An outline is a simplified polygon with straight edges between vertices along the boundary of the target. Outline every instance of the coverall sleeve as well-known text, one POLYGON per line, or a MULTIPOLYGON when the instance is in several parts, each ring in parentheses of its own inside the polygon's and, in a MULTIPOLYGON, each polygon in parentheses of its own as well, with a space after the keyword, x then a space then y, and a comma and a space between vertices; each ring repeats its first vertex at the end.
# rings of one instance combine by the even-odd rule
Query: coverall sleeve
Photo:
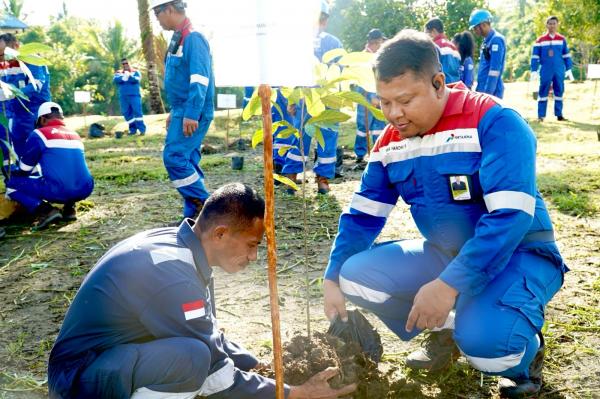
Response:
POLYGON ((123 75, 119 70, 117 73, 116 71, 113 77, 113 82, 117 84, 121 84, 124 83, 123 79, 123 75))
POLYGON ((234 342, 230 341, 223 336, 223 346, 225 351, 228 355, 233 361, 235 366, 241 370, 245 371, 249 371, 258 365, 258 359, 254 356, 242 346, 234 342))
POLYGON ((476 225, 474 236, 466 242, 457 255, 440 275, 442 280, 456 289, 462 294, 473 296, 481 292, 491 280, 504 269, 531 225, 536 205, 535 157, 536 145, 533 133, 524 120, 514 110, 504 109, 498 112, 487 111, 494 115, 489 118, 484 116, 479 125, 482 154, 482 159, 479 174, 484 199, 488 212, 481 217, 476 225))
POLYGON ((491 40, 490 47, 490 65, 488 75, 485 86, 483 92, 491 94, 494 94, 499 81, 501 77, 500 75, 503 65, 505 54, 505 44, 503 40, 496 37, 491 40))
POLYGON ((31 172, 39 162, 40 159, 46 147, 42 138, 41 134, 36 129, 29 136, 26 142, 26 150, 20 159, 19 163, 19 167, 22 171, 27 172, 31 172))
POLYGON ((48 72, 46 66, 41 66, 26 64, 30 71, 34 80, 32 83, 31 81, 25 86, 21 90, 27 97, 31 98, 34 93, 39 93, 46 82, 48 78, 48 72))
POLYGON ((531 63, 531 70, 532 72, 537 71, 539 70, 541 53, 541 47, 536 41, 533 46, 532 50, 531 63))
POLYGON ((130 76, 129 82, 132 84, 139 84, 141 80, 141 74, 140 72, 136 70, 130 76))
POLYGON ((568 70, 572 69, 573 63, 572 65, 572 60, 566 39, 564 39, 563 42, 562 54, 563 60, 565 64, 565 69, 568 70))
POLYGON ((473 84, 474 78, 474 65, 473 61, 471 57, 469 57, 465 60, 464 67, 464 82, 463 82, 467 87, 471 88, 473 84))
MULTIPOLYGON (((354 194, 348 209, 344 211, 340 217, 338 230, 325 273, 325 278, 337 282, 339 278, 340 270, 345 261, 353 255, 369 248, 380 233, 386 222, 388 216, 394 208, 398 198, 398 194, 395 188, 391 183, 383 165, 380 161, 370 160, 361 180, 360 188, 354 194)), ((374 151, 371 156, 373 158, 374 151)))
POLYGON ((185 61, 189 66, 190 80, 190 88, 187 100, 186 99, 184 117, 188 119, 199 120, 209 86, 211 84, 210 80, 212 67, 211 62, 211 57, 208 43, 196 32, 192 32, 184 42, 184 50, 183 50, 185 61))
MULTIPOLYGON (((204 290, 200 287, 188 281, 173 284, 156 293, 146 305, 139 318, 150 334, 158 339, 172 337, 185 337, 196 338, 207 346, 211 354, 211 363, 207 382, 215 372, 215 381, 210 384, 211 391, 201 393, 210 398, 275 398, 275 381, 254 373, 242 371, 234 365, 234 361, 227 354, 222 341, 223 334, 214 334, 214 326, 210 316, 211 309, 205 308, 205 316, 186 318, 182 304, 201 302, 206 305, 208 300, 201 294, 204 290)), ((286 386, 286 394, 290 388, 286 386)))

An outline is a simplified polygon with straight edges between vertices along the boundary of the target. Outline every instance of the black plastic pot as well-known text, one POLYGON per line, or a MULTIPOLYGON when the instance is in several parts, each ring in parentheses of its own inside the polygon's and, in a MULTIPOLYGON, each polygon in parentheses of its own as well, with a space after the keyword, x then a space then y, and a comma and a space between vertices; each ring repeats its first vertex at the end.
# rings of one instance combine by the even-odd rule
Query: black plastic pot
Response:
POLYGON ((116 131, 115 134, 115 138, 118 139, 122 138, 123 134, 123 132, 121 131, 116 131))
POLYGON ((233 156, 232 159, 232 169, 235 170, 241 170, 243 169, 244 161, 244 157, 242 156, 233 156))

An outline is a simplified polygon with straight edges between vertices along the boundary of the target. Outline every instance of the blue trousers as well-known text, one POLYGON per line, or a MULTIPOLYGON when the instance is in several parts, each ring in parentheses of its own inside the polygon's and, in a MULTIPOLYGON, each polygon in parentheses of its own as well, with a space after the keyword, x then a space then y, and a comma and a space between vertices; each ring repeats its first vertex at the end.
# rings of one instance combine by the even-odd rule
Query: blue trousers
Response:
POLYGON ((554 95, 554 113, 556 117, 562 117, 563 106, 564 80, 564 71, 560 71, 556 73, 548 74, 542 72, 541 76, 538 99, 538 118, 544 118, 546 115, 550 86, 552 86, 554 95))
MULTIPOLYGON (((336 151, 338 139, 338 131, 333 129, 321 129, 325 144, 325 148, 322 148, 318 143, 316 148, 317 156, 317 161, 313 169, 315 174, 330 179, 334 178, 335 174, 336 155, 336 151)), ((312 137, 304 132, 303 137, 304 155, 302 156, 300 152, 300 143, 298 137, 292 136, 291 144, 297 147, 289 150, 285 158, 282 173, 287 174, 301 173, 303 169, 302 164, 306 160, 309 153, 312 137)))
POLYGON ((298 141, 294 136, 292 136, 285 138, 280 138, 278 135, 279 132, 285 130, 287 127, 279 127, 276 131, 273 136, 273 159, 275 163, 282 166, 285 164, 287 156, 287 151, 282 155, 279 154, 279 149, 284 146, 293 145, 297 145, 298 141))
MULTIPOLYGON (((455 307, 454 338, 459 348, 473 367, 491 375, 501 375, 511 378, 528 377, 528 368, 539 346, 537 335, 544 323, 544 307, 561 286, 563 281, 562 271, 549 259, 531 252, 516 251, 504 270, 490 282, 482 292, 475 296, 459 295, 455 307)), ((347 260, 342 267, 340 275, 340 287, 347 298, 356 304, 372 311, 402 340, 409 340, 421 332, 414 330, 410 333, 405 331, 405 324, 415 296, 420 287, 437 278, 451 260, 449 256, 427 241, 421 240, 408 240, 385 243, 355 255, 347 260)))
POLYGON ((171 121, 167 131, 163 153, 163 162, 173 185, 179 192, 183 198, 184 206, 184 217, 194 217, 197 207, 193 200, 199 200, 204 201, 208 198, 209 194, 204 184, 204 174, 200 166, 201 154, 200 150, 201 144, 210 126, 210 122, 200 122, 198 129, 189 137, 185 137, 183 133, 183 116, 175 116, 172 112, 171 117, 171 121))
MULTIPOLYGON (((354 151, 357 157, 364 157, 367 153, 368 148, 367 147, 367 141, 366 132, 363 130, 357 129, 356 134, 354 147, 354 151)), ((376 131, 370 131, 370 148, 372 149, 375 142, 378 138, 382 131, 381 129, 376 131)))
POLYGON ((12 126, 10 132, 11 139, 14 151, 20 157, 22 157, 26 150, 26 141, 35 128, 35 125, 37 118, 36 116, 40 105, 35 106, 27 104, 33 114, 23 111, 15 114, 12 120, 12 126))
POLYGON ((76 398, 129 399, 139 389, 136 394, 141 396, 144 391, 149 395, 149 391, 166 393, 163 397, 168 397, 168 393, 179 393, 178 398, 183 398, 180 393, 190 393, 189 399, 195 398, 208 375, 211 360, 210 351, 207 345, 200 340, 184 337, 172 337, 141 344, 125 344, 116 346, 101 353, 81 374, 75 385, 76 398))
POLYGON ((1 125, 0 126, 0 142, 0 151, 2 155, 2 163, 0 166, 5 177, 7 176, 6 170, 7 171, 12 161, 14 164, 15 160, 11 160, 10 152, 7 145, 10 145, 11 139, 10 134, 8 129, 1 125))
POLYGON ((77 192, 62 190, 42 176, 13 176, 6 182, 7 196, 12 200, 18 202, 26 208, 28 212, 33 213, 41 204, 44 200, 55 203, 73 203, 87 198, 93 190, 93 181, 88 185, 77 192))
POLYGON ((125 119, 129 126, 129 133, 134 134, 139 130, 143 135, 146 131, 146 127, 143 121, 142 101, 141 96, 133 95, 124 95, 119 97, 121 111, 125 119))

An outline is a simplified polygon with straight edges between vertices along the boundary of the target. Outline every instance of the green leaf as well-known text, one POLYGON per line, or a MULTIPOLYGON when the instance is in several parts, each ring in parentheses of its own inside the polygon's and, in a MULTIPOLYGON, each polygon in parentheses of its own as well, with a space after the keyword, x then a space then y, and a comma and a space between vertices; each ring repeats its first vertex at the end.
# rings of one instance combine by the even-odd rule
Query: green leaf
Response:
POLYGON ((277 102, 272 102, 272 106, 275 108, 278 113, 280 118, 283 118, 283 113, 281 108, 277 102))
POLYGON ((323 150, 325 149, 325 143, 323 135, 321 129, 317 127, 316 130, 315 135, 314 137, 316 138, 318 145, 320 145, 323 150))
POLYGON ((366 66, 350 66, 345 68, 342 72, 342 76, 354 82, 364 89, 369 92, 376 92, 376 88, 374 75, 373 71, 370 66, 366 66))
POLYGON ((320 98, 319 92, 315 89, 310 89, 307 93, 306 100, 307 110, 309 114, 315 116, 320 114, 325 111, 325 107, 320 98))
POLYGON ((336 62, 343 66, 362 66, 366 65, 370 69, 375 57, 375 54, 362 51, 360 52, 352 52, 345 55, 336 62))
POLYGON ((298 148, 298 147, 290 145, 282 145, 278 150, 278 155, 282 157, 291 149, 294 148, 298 148))
POLYGON ((260 96, 259 98, 256 89, 250 100, 244 109, 242 113, 242 117, 244 121, 248 121, 252 116, 261 114, 261 103, 260 96))
POLYGON ((0 140, 8 150, 10 154, 15 160, 18 159, 18 155, 16 153, 13 148, 8 141, 1 139, 0 140))
POLYGON ((254 132, 252 139, 252 147, 255 148, 256 148, 257 145, 263 141, 263 130, 261 127, 254 132))
POLYGON ((0 125, 4 127, 5 129, 6 132, 8 129, 9 122, 8 119, 4 113, 0 113, 0 125))
POLYGON ((343 112, 331 109, 328 109, 316 116, 311 117, 306 124, 309 125, 330 125, 338 123, 344 122, 351 118, 351 116, 343 112))
POLYGON ((284 176, 274 173, 273 174, 273 178, 278 181, 292 188, 297 191, 299 188, 297 184, 292 180, 284 176))
POLYGON ((287 128, 277 133, 277 137, 283 139, 288 138, 293 135, 297 135, 299 130, 293 127, 287 127, 287 128))
POLYGON ((376 118, 383 121, 386 121, 385 117, 383 113, 379 108, 375 107, 361 94, 357 92, 353 91, 343 92, 337 93, 334 95, 351 101, 358 104, 365 106, 374 116, 376 118))
POLYGON ((28 55, 40 53, 50 53, 55 50, 51 47, 42 43, 32 42, 33 43, 28 43, 20 46, 19 49, 20 58, 25 55, 28 55))
POLYGON ((28 55, 18 55, 17 59, 26 63, 38 66, 49 65, 50 63, 48 60, 40 56, 32 54, 28 55))
POLYGON ((347 51, 342 48, 338 48, 329 51, 324 54, 322 58, 322 62, 326 64, 330 63, 330 62, 339 57, 343 56, 347 54, 347 51))
POLYGON ((304 133, 311 137, 314 137, 317 127, 315 125, 311 124, 306 124, 304 128, 304 133))

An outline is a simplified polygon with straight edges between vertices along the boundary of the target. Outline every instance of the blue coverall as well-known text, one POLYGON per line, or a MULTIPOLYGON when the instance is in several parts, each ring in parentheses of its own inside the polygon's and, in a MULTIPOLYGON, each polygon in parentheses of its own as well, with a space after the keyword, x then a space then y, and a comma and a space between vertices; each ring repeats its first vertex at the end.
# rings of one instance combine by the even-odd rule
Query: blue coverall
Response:
POLYGON ((445 77, 446 83, 453 83, 459 81, 459 69, 461 62, 460 54, 458 52, 454 44, 447 40, 447 39, 443 33, 435 37, 433 40, 437 47, 438 48, 440 60, 445 77))
POLYGON ((349 300, 372 311, 401 339, 409 340, 421 331, 406 332, 405 325, 415 295, 422 285, 438 278, 459 291, 453 320, 449 316, 446 326, 454 329, 454 338, 459 348, 474 367, 486 373, 513 377, 528 377, 528 368, 539 346, 537 335, 544 323, 544 307, 561 286, 566 268, 554 241, 552 225, 543 200, 536 188, 535 163, 536 138, 529 126, 514 110, 502 107, 492 97, 471 91, 458 82, 451 90, 447 105, 437 125, 424 136, 405 139, 390 124, 377 142, 361 181, 360 189, 355 193, 348 210, 340 216, 339 228, 324 277, 339 283, 341 290, 349 300), (400 196, 410 206, 411 214, 424 239, 404 240, 372 245, 400 196), (467 191, 453 191, 451 185, 458 177, 467 184, 467 191))
MULTIPOLYGON (((335 177, 336 154, 339 126, 333 128, 322 128, 321 130, 326 148, 322 148, 320 145, 316 145, 317 161, 313 169, 315 175, 331 179, 335 177)), ((303 172, 302 163, 306 161, 310 148, 312 137, 304 131, 302 136, 303 140, 304 155, 301 155, 299 139, 294 137, 291 144, 297 147, 288 151, 282 173, 287 174, 295 174, 303 172)), ((324 54, 333 49, 342 48, 342 43, 338 38, 326 32, 320 32, 315 39, 314 45, 314 54, 321 62, 324 54)), ((307 111, 303 102, 295 106, 296 112, 294 119, 294 125, 297 129, 301 129, 302 122, 306 122, 311 116, 307 111)))
POLYGON ((459 69, 460 80, 464 83, 467 88, 471 89, 474 79, 474 63, 472 57, 466 57, 462 62, 459 69))
POLYGON ((177 188, 184 200, 184 217, 194 217, 197 210, 197 200, 204 202, 209 195, 204 183, 204 174, 199 165, 201 157, 200 148, 214 115, 214 81, 212 67, 212 60, 208 42, 202 34, 192 29, 190 22, 187 18, 178 29, 181 34, 181 40, 166 57, 165 78, 165 89, 168 101, 171 107, 170 122, 167 132, 163 154, 163 160, 173 186, 177 188), (198 121, 198 127, 191 137, 185 137, 183 131, 183 122, 184 118, 198 121))
POLYGON ((531 61, 531 72, 540 70, 540 83, 538 99, 538 118, 545 118, 550 87, 552 86, 554 94, 554 115, 558 117, 563 117, 563 99, 565 71, 572 69, 572 61, 566 39, 562 35, 558 34, 552 36, 548 33, 538 38, 533 47, 531 61))
POLYGON ((502 75, 505 67, 506 47, 504 36, 492 29, 485 38, 480 49, 480 62, 478 72, 478 77, 476 91, 491 94, 499 98, 503 98, 504 88, 502 79, 502 75))
MULTIPOLYGON (((118 243, 103 256, 86 277, 69 308, 49 358, 48 379, 50 398, 80 398, 127 399, 138 396, 169 398, 195 398, 198 394, 212 399, 227 398, 275 398, 275 381, 248 371, 258 365, 257 359, 243 348, 226 339, 222 331, 218 328, 212 271, 200 242, 192 230, 192 219, 187 219, 177 228, 163 228, 145 231, 118 243)), ((285 386, 286 395, 290 388, 285 386)))
POLYGON ((27 96, 29 100, 15 99, 11 100, 11 106, 13 114, 13 121, 11 129, 12 142, 14 150, 19 157, 23 155, 26 149, 25 144, 29 136, 34 129, 37 118, 37 112, 41 104, 52 100, 49 88, 50 82, 49 72, 47 66, 39 66, 20 62, 19 67, 17 72, 8 76, 8 82, 18 88, 27 96), (33 82, 27 74, 23 66, 30 70, 33 82))
POLYGON ((137 70, 126 71, 120 70, 114 73, 113 81, 117 86, 121 111, 128 125, 130 134, 135 134, 137 130, 143 135, 146 131, 146 127, 143 120, 142 101, 140 90, 141 73, 137 70))
MULTIPOLYGON (((283 146, 293 145, 298 142, 294 135, 291 135, 287 137, 279 137, 279 133, 284 131, 288 128, 285 126, 279 126, 275 131, 273 135, 273 159, 274 163, 282 168, 286 161, 287 151, 283 155, 279 155, 279 151, 283 146)), ((273 123, 284 120, 293 126, 294 124, 294 118, 287 111, 288 102, 279 89, 277 89, 277 94, 276 103, 279 108, 278 110, 274 105, 271 109, 273 123)))
MULTIPOLYGON (((11 126, 13 122, 13 113, 12 109, 13 103, 11 99, 5 98, 2 94, 2 98, 0 104, 0 113, 6 117, 7 126, 0 125, 0 141, 0 150, 2 154, 2 173, 6 176, 11 163, 11 155, 5 143, 11 144, 12 138, 10 134, 11 126)), ((4 61, 0 62, 0 80, 5 83, 10 83, 10 76, 21 71, 17 60, 11 60, 9 61, 4 61)))
MULTIPOLYGON (((371 139, 371 149, 382 132, 386 125, 385 121, 380 120, 374 117, 372 113, 364 106, 359 104, 357 107, 357 112, 356 116, 357 120, 357 129, 354 147, 354 152, 358 158, 363 158, 367 153, 366 123, 368 123, 368 128, 371 139)), ((376 93, 367 92, 359 86, 355 86, 355 90, 363 95, 370 104, 373 99, 378 99, 376 93)))
POLYGON ((83 144, 78 134, 67 129, 62 120, 53 119, 44 127, 34 130, 26 142, 26 150, 22 155, 19 162, 19 170, 6 181, 6 193, 9 198, 20 203, 32 214, 45 201, 56 203, 74 203, 88 197, 93 190, 94 182, 85 160, 83 144), (29 175, 37 165, 41 167, 41 175, 29 175))

